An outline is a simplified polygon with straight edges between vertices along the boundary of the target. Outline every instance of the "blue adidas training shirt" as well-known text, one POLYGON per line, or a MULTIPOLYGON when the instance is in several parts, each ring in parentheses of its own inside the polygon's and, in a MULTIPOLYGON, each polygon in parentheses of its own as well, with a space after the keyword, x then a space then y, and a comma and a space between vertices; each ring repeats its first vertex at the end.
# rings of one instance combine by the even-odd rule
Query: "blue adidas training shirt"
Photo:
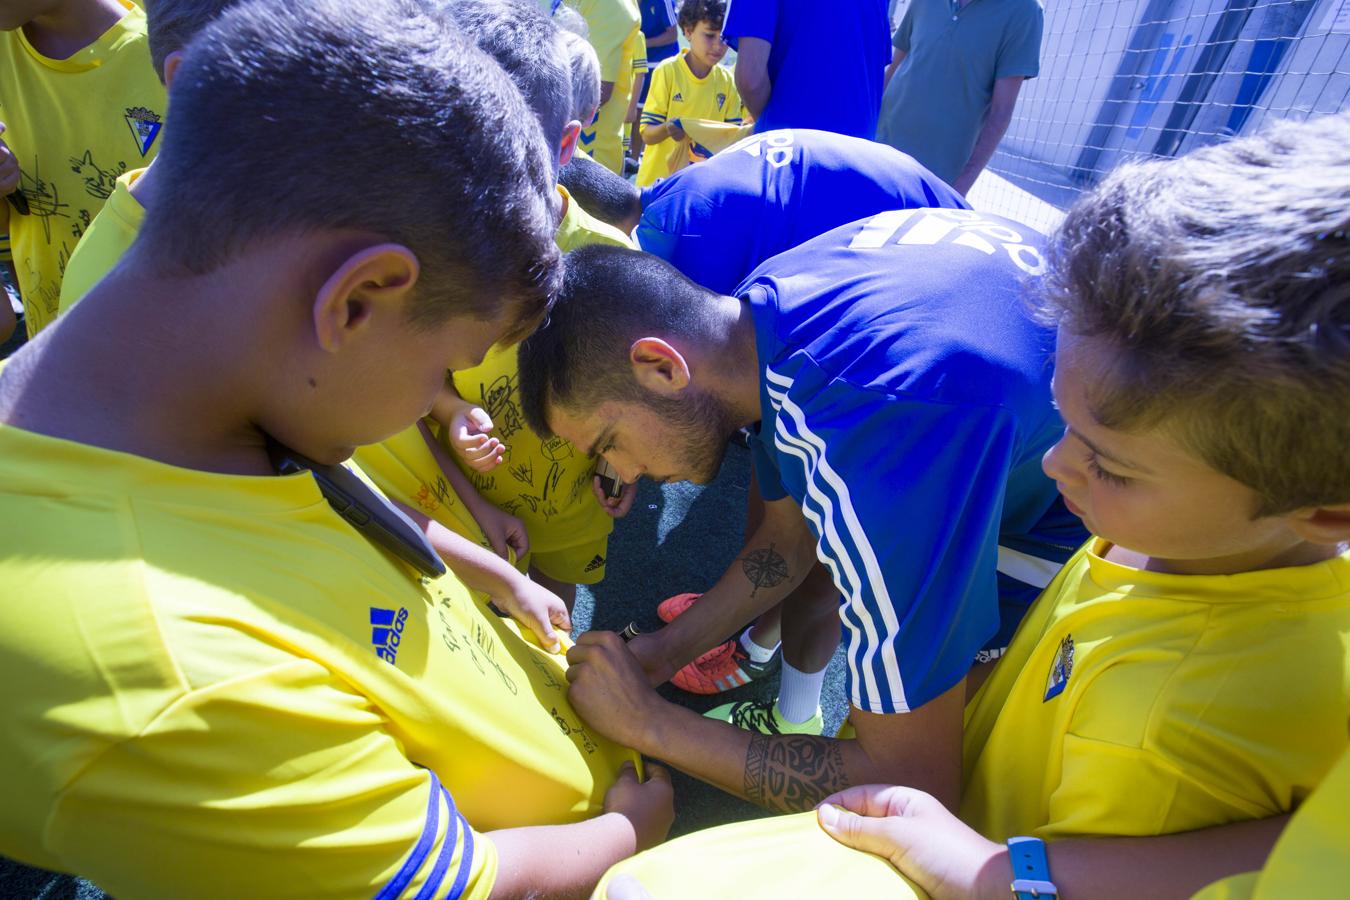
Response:
POLYGON ((814 128, 869 139, 875 138, 883 90, 884 71, 892 56, 887 0, 841 0, 825 4, 810 4, 793 0, 729 0, 722 35, 733 48, 739 49, 739 38, 750 37, 766 40, 771 46, 766 68, 772 86, 768 103, 754 126, 757 132, 788 128, 814 128))
POLYGON ((1064 429, 1050 398, 1054 332, 1032 321, 1027 302, 1029 284, 1043 270, 1042 238, 1028 227, 994 216, 955 208, 890 211, 838 228, 764 263, 734 293, 752 307, 761 375, 761 421, 755 445, 755 470, 766 501, 789 495, 800 504, 841 595, 850 701, 865 712, 892 713, 918 708, 959 683, 982 646, 999 630, 999 547, 1036 545, 1049 532, 1055 557, 1062 558, 1085 536, 1080 523, 1065 511, 1039 462, 1064 429))
POLYGON ((728 295, 759 263, 841 225, 886 210, 917 207, 968 208, 962 197, 911 157, 891 147, 869 141, 816 130, 792 129, 755 135, 642 191, 643 213, 636 233, 640 248, 666 259, 694 282, 728 295))

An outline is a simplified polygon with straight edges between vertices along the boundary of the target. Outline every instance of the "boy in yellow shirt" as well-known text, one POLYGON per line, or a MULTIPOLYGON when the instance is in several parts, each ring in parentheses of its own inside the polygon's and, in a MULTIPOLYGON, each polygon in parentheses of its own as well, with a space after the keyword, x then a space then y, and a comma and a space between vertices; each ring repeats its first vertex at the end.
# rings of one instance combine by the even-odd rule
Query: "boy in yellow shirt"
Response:
POLYGON ((8 202, 0 202, 0 234, 9 232, 29 338, 37 334, 56 316, 64 270, 77 241, 113 191, 117 178, 133 167, 142 166, 156 155, 165 113, 165 94, 150 63, 144 12, 127 0, 77 0, 65 3, 31 1, 5 5, 0 19, 0 121, 5 127, 3 141, 16 158, 22 174, 8 202))
MULTIPOLYGON (((834 795, 817 809, 820 825, 839 841, 881 856, 935 897, 1007 896, 1010 881, 1017 896, 1187 896, 1215 879, 1260 867, 1287 820, 1346 753, 1350 693, 1350 489, 1350 293, 1350 119, 1339 115, 1196 151, 1186 158, 1121 167, 1072 210, 1058 235, 1044 306, 1059 327, 1054 390, 1067 430, 1042 465, 1094 535, 1039 597, 1012 642, 965 708, 964 784, 959 819, 930 796, 904 787, 862 786, 834 795)), ((669 872, 680 870, 678 846, 672 845, 619 868, 660 898, 669 872)), ((734 827, 707 842, 726 849, 727 883, 736 884, 734 827)), ((790 835, 761 869, 793 875, 790 835)), ((809 818, 781 826, 799 838, 814 825, 809 818)))
POLYGON ((689 44, 689 49, 662 62, 651 75, 652 82, 640 121, 642 137, 646 146, 636 180, 637 187, 647 187, 692 163, 710 157, 712 153, 685 133, 684 123, 723 123, 738 127, 742 121, 742 106, 731 69, 719 65, 728 48, 720 35, 727 8, 724 0, 687 0, 679 7, 678 22, 689 44))
POLYGON ((632 753, 589 732, 565 698, 565 667, 448 577, 435 577, 405 562, 419 535, 390 516, 381 496, 355 482, 345 497, 320 491, 355 447, 385 440, 426 413, 449 365, 463 368, 530 329, 548 309, 559 276, 546 148, 514 86, 494 63, 439 17, 395 0, 246 0, 194 37, 171 90, 175 118, 156 168, 163 196, 127 255, 81 304, 8 361, 0 375, 0 589, 0 763, 10 779, 0 819, 0 854, 45 868, 83 873, 118 897, 483 896, 587 892, 606 865, 659 836, 670 820, 668 782, 636 783, 632 753), (364 192, 332 191, 352 166, 363 172, 364 192), (393 540, 378 541, 369 519, 391 522, 393 540), (302 454, 316 471, 281 474, 302 454))
MULTIPOLYGON (((594 121, 584 123, 578 148, 617 174, 623 174, 626 147, 625 124, 630 122, 647 68, 646 54, 639 10, 634 0, 567 0, 567 4, 581 14, 588 26, 588 38, 600 61, 602 85, 599 111, 594 121)), ((555 9, 561 3, 552 3, 555 9)))
MULTIPOLYGON (((485 500, 525 523, 530 555, 519 562, 527 568, 531 580, 559 597, 570 611, 578 584, 595 584, 604 578, 612 520, 628 512, 637 487, 628 484, 620 497, 606 496, 599 490, 596 459, 566 441, 538 436, 521 418, 515 347, 495 347, 480 365, 453 372, 450 390, 439 397, 432 416, 443 425, 441 436, 457 465, 485 500)), ((562 51, 546 65, 541 57, 542 37, 521 41, 517 34, 523 20, 534 19, 533 9, 519 8, 510 28, 490 24, 485 17, 502 7, 475 0, 449 6, 463 17, 466 9, 478 10, 470 35, 514 76, 557 152, 551 159, 553 179, 576 150, 580 121, 571 117, 577 94, 567 75, 572 60, 562 51), (561 66, 564 75, 556 80, 542 75, 561 66)), ((596 242, 631 248, 628 237, 588 214, 562 186, 555 186, 559 222, 554 239, 563 252, 596 242)))
MULTIPOLYGON (((571 630, 567 607, 561 599, 525 576, 522 570, 531 548, 523 522, 484 500, 422 423, 378 444, 359 448, 354 455, 355 463, 425 531, 440 555, 468 587, 485 595, 535 633, 541 643, 553 650, 559 646, 558 632, 571 630)), ((519 59, 509 74, 522 74, 521 84, 531 99, 551 109, 565 88, 566 74, 553 42, 557 37, 543 14, 521 18, 508 8, 485 0, 462 0, 446 7, 489 54, 502 45, 532 57, 519 59)), ((104 210, 97 216, 72 255, 62 293, 62 312, 77 303, 125 254, 140 229, 148 207, 157 206, 157 179, 154 165, 122 175, 104 210)), ((191 36, 231 5, 235 0, 149 0, 149 42, 155 69, 170 83, 191 36)), ((566 118, 548 125, 566 131, 566 118)))

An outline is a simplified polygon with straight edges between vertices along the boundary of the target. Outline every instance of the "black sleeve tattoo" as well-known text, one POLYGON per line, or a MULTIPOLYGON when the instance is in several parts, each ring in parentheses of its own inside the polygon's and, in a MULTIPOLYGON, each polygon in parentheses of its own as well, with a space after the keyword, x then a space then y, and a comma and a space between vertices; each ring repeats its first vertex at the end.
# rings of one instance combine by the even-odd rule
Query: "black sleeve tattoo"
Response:
POLYGON ((840 741, 811 735, 772 735, 752 734, 746 757, 744 775, 744 791, 746 799, 777 812, 805 811, 813 808, 831 794, 849 787, 851 782, 845 771, 840 741))
POLYGON ((771 588, 783 583, 791 576, 785 558, 774 550, 774 544, 770 543, 768 549, 752 550, 741 559, 743 573, 754 587, 751 596, 753 597, 760 587, 771 588))

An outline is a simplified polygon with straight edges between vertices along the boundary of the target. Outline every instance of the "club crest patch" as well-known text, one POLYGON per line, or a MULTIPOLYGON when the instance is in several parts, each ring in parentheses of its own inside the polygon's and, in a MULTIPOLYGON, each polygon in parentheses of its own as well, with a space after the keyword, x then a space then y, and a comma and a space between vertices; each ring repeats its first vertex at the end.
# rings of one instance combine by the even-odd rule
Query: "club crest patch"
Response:
POLYGON ((1075 646, 1071 635, 1067 635, 1063 640, 1053 661, 1048 676, 1043 702, 1048 701, 1062 693, 1073 671, 1075 646))
POLYGON ((719 111, 722 110, 726 101, 726 94, 719 92, 716 96, 716 100, 719 111))
POLYGON ((134 140, 141 156, 145 157, 153 145, 162 127, 162 116, 144 107, 126 108, 124 118, 130 129, 134 140))

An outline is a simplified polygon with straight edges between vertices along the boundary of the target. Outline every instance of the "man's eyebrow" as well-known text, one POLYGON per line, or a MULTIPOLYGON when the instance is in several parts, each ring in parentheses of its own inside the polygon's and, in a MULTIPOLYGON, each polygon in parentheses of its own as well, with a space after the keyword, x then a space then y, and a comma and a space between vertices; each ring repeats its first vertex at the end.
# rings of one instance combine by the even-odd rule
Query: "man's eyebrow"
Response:
POLYGON ((1070 428, 1074 435, 1096 455, 1112 462, 1120 466, 1146 474, 1153 474, 1150 469, 1106 451, 1094 444, 1078 431, 1070 428))
POLYGON ((587 450, 587 457, 594 457, 597 453, 598 449, 611 432, 612 429, 607 425, 595 439, 587 450))

